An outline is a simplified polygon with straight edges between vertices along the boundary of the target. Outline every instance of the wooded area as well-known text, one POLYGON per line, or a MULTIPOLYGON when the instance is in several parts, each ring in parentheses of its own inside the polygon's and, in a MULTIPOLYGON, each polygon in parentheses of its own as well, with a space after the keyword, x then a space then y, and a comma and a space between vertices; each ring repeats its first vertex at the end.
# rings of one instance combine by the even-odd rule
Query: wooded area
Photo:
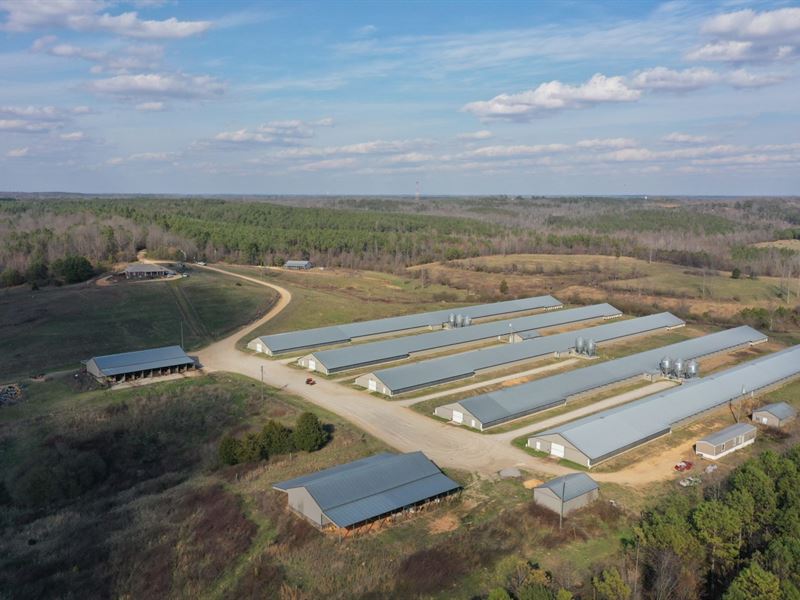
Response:
POLYGON ((280 264, 288 258, 308 258, 320 265, 399 272, 409 265, 494 254, 523 253, 560 253, 626 256, 696 267, 739 271, 746 274, 790 277, 800 271, 798 254, 794 249, 752 245, 794 235, 800 222, 800 199, 705 200, 701 199, 560 198, 519 197, 402 199, 326 198, 213 199, 136 197, 126 198, 53 198, 45 200, 25 198, 0 203, 0 267, 24 274, 33 263, 48 265, 66 256, 84 256, 97 266, 133 259, 138 249, 147 248, 151 256, 175 259, 227 260, 250 264, 280 264))

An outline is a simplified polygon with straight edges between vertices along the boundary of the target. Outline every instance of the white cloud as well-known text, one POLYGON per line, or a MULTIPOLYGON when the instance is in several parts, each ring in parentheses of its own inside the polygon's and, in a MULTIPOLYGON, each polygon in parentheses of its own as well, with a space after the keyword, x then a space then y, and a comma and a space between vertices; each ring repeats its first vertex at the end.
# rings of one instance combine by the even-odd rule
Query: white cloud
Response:
POLYGON ((491 131, 485 130, 482 130, 474 132, 464 133, 457 135, 457 139, 464 140, 481 140, 491 138, 493 135, 491 131))
POLYGON ((355 34, 360 37, 367 37, 372 35, 376 33, 378 29, 377 27, 371 24, 367 24, 359 28, 355 31, 355 34))
POLYGON ((567 144, 544 144, 542 145, 523 145, 493 146, 482 147, 466 153, 466 155, 478 157, 491 158, 498 158, 516 156, 534 155, 548 153, 564 152, 570 148, 567 144))
POLYGON ((734 62, 750 60, 753 58, 753 43, 748 41, 740 41, 731 40, 710 43, 691 51, 686 54, 687 59, 693 61, 713 61, 734 62))
POLYGON ((701 67, 694 67, 679 71, 660 66, 641 71, 632 78, 632 85, 637 88, 650 90, 683 91, 694 90, 718 83, 720 79, 719 74, 709 69, 701 67))
POLYGON ((111 165, 120 165, 125 163, 138 162, 143 162, 148 163, 153 162, 157 163, 162 162, 168 162, 173 161, 179 157, 178 153, 172 152, 145 152, 141 153, 135 153, 125 157, 114 157, 106 161, 106 164, 111 165))
POLYGON ((636 140, 629 138, 606 138, 602 139, 588 139, 579 141, 576 145, 578 148, 597 149, 604 149, 623 148, 635 146, 637 145, 636 140))
POLYGON ((609 77, 598 73, 581 85, 569 85, 556 80, 541 84, 535 89, 515 94, 501 94, 489 100, 469 103, 462 109, 481 118, 499 118, 525 120, 545 111, 581 108, 604 103, 632 102, 638 100, 641 94, 639 90, 630 88, 622 77, 609 77))
POLYGON ((129 98, 140 97, 169 97, 189 99, 196 98, 206 98, 222 94, 225 88, 223 84, 211 76, 194 76, 181 73, 151 73, 145 74, 117 75, 113 77, 93 81, 88 84, 89 89, 97 93, 129 98))
POLYGON ((93 111, 90 107, 86 106, 77 106, 72 108, 70 112, 74 114, 91 114, 93 111))
POLYGON ((783 8, 771 11, 766 11, 758 13, 751 9, 747 9, 715 16, 706 22, 701 30, 705 33, 738 39, 761 40, 800 40, 800 8, 783 8))
POLYGON ((107 3, 100 0, 54 0, 36 1, 0 0, 0 11, 7 12, 6 19, 0 26, 3 30, 19 32, 32 30, 61 28, 76 31, 95 31, 106 32, 128 37, 147 39, 175 39, 184 38, 206 32, 213 24, 209 21, 180 21, 173 17, 165 20, 141 20, 136 12, 129 12, 113 15, 101 11, 107 7, 107 3))
POLYGON ((739 69, 726 74, 725 81, 734 87, 741 88, 754 88, 763 87, 776 84, 785 80, 785 76, 767 73, 763 74, 755 74, 743 69, 739 69))
POLYGON ((85 139, 86 137, 85 133, 81 131, 77 131, 73 132, 65 133, 59 135, 59 139, 66 141, 80 141, 85 139))
POLYGON ((393 154, 413 151, 431 146, 431 141, 422 139, 414 139, 410 140, 376 140, 339 146, 325 147, 313 147, 291 148, 276 152, 274 156, 278 158, 313 157, 318 156, 353 155, 372 155, 393 154))
POLYGON ((31 47, 32 51, 62 58, 75 58, 94 63, 91 69, 91 73, 115 72, 120 74, 138 70, 152 70, 158 67, 162 61, 164 50, 162 46, 151 44, 128 46, 110 51, 83 47, 70 44, 58 43, 56 36, 48 36, 37 39, 31 47))
POLYGON ((784 80, 783 76, 772 74, 757 74, 741 69, 733 71, 719 72, 703 67, 694 67, 681 70, 674 70, 659 66, 639 72, 632 78, 632 85, 637 88, 645 90, 679 92, 692 91, 719 84, 727 84, 737 88, 756 87, 762 87, 775 84, 784 80))
POLYGON ((16 132, 21 133, 39 133, 48 131, 54 128, 53 123, 47 122, 36 122, 23 119, 0 119, 0 131, 16 132))
POLYGON ((696 144, 707 143, 711 139, 706 136, 688 134, 677 132, 673 132, 662 137, 662 141, 678 144, 696 144))
POLYGON ((338 159, 330 159, 317 161, 308 163, 294 167, 290 170, 305 171, 310 171, 333 170, 352 167, 356 164, 356 160, 352 158, 340 158, 338 159))
POLYGON ((436 157, 434 155, 416 152, 412 152, 391 156, 385 159, 385 162, 389 164, 411 164, 418 163, 439 161, 443 160, 442 157, 436 157))
POLYGON ((144 102, 136 105, 135 108, 137 111, 150 112, 156 112, 165 110, 165 102, 144 102))
POLYGON ((19 147, 21 148, 16 148, 9 150, 6 154, 7 157, 14 158, 26 157, 29 153, 29 147, 19 147))
POLYGON ((331 127, 334 122, 332 118, 324 118, 309 122, 298 120, 277 120, 264 123, 253 129, 244 128, 233 131, 221 132, 215 135, 213 139, 219 142, 242 144, 252 143, 259 144, 286 144, 312 137, 315 132, 315 127, 331 127))
POLYGON ((607 153, 599 156, 600 159, 618 162, 633 162, 690 159, 711 156, 723 156, 741 153, 747 150, 745 147, 732 145, 716 145, 707 147, 687 148, 660 151, 643 148, 625 149, 607 153))

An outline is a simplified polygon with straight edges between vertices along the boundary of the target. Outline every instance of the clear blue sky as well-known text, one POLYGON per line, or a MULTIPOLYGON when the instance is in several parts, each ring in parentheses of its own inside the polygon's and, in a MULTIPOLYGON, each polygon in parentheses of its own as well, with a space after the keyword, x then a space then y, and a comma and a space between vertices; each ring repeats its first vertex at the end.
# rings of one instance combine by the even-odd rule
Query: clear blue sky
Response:
POLYGON ((54 0, 0 0, 0 189, 24 191, 211 193, 294 193, 413 194, 418 180, 423 194, 800 194, 800 4, 788 2, 372 2, 214 2, 54 0))

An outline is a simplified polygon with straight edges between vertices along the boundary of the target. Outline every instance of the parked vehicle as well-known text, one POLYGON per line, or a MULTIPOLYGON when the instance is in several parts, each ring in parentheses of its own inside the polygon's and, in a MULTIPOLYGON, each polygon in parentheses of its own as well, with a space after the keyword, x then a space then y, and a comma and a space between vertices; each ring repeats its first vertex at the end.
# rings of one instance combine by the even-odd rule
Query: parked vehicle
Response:
POLYGON ((312 377, 311 379, 310 377, 305 380, 306 385, 315 385, 316 383, 316 382, 312 377))
POLYGON ((674 465, 674 469, 679 472, 683 472, 688 471, 692 469, 694 465, 694 463, 690 461, 683 460, 674 465))

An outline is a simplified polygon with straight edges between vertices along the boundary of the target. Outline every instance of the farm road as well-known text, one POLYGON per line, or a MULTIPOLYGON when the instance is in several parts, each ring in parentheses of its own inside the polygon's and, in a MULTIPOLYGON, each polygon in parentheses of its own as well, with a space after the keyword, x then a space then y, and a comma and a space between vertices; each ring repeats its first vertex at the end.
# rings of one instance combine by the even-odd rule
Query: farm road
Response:
MULTIPOLYGON (((241 374, 260 381, 262 366, 265 383, 288 392, 341 416, 375 437, 400 451, 423 451, 439 465, 492 476, 502 469, 515 466, 535 473, 557 476, 575 471, 552 461, 531 456, 498 436, 481 434, 429 418, 395 402, 384 400, 325 379, 318 379, 316 386, 307 386, 304 382, 306 375, 278 361, 267 360, 237 350, 236 343, 248 331, 265 323, 283 310, 291 300, 291 293, 283 287, 254 278, 213 267, 201 267, 272 288, 280 294, 280 299, 264 317, 225 338, 197 352, 201 364, 209 371, 227 371, 241 374)), ((643 485, 673 476, 669 470, 652 468, 631 478, 626 471, 611 473, 592 473, 596 480, 643 485)))

